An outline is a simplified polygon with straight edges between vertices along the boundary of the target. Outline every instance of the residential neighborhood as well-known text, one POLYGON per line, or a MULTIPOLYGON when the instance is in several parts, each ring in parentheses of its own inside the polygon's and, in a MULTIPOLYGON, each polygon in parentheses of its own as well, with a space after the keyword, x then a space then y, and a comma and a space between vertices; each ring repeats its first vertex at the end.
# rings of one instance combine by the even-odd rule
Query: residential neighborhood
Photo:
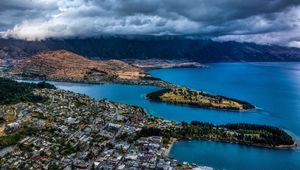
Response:
POLYGON ((47 97, 48 101, 45 103, 33 103, 25 102, 9 105, 4 105, 0 109, 0 114, 7 119, 9 123, 0 124, 4 132, 2 136, 18 134, 22 134, 22 138, 14 146, 6 146, 0 150, 0 169, 63 169, 67 170, 80 169, 154 169, 168 170, 175 169, 210 169, 205 167, 198 167, 197 165, 179 162, 169 157, 169 148, 172 142, 166 144, 161 136, 156 136, 140 137, 138 134, 143 127, 148 127, 165 128, 170 127, 175 128, 179 126, 177 123, 157 118, 146 114, 142 108, 118 103, 105 100, 96 100, 92 99, 87 96, 57 89, 41 89, 33 91, 35 95, 47 97))

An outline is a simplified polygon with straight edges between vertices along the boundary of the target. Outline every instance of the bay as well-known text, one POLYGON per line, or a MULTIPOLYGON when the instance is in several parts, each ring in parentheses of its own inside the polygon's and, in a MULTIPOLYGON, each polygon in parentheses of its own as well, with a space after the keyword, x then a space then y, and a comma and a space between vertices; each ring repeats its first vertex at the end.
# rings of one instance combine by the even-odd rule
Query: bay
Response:
MULTIPOLYGON (((106 98, 115 101, 144 107, 148 113, 157 116, 170 120, 179 122, 196 120, 218 124, 243 122, 278 126, 286 130, 298 140, 300 132, 300 63, 230 63, 210 64, 208 68, 189 68, 167 69, 154 70, 150 72, 153 75, 169 82, 195 89, 247 101, 258 107, 258 109, 248 112, 230 112, 187 107, 161 103, 150 102, 145 98, 145 94, 160 89, 156 87, 112 84, 106 85, 80 84, 75 83, 51 82, 60 88, 88 95, 93 98, 100 99, 106 98)), ((295 170, 300 169, 300 154, 298 149, 290 150, 278 150, 253 147, 234 144, 206 141, 197 141, 181 141, 174 144, 169 155, 180 161, 185 161, 213 167, 217 169, 228 169, 232 170, 247 169, 265 169, 275 170, 288 169, 295 170)))
MULTIPOLYGON (((283 128, 292 134, 299 141, 300 129, 300 63, 223 63, 209 65, 208 69, 176 69, 154 70, 152 74, 170 82, 195 89, 202 90, 248 101, 260 108, 251 119, 256 123, 262 123, 277 126, 283 128)), ((219 169, 240 170, 240 169, 247 170, 259 169, 264 170, 300 170, 300 152, 298 148, 291 150, 281 150, 253 147, 234 144, 208 141, 194 141, 181 141, 174 144, 169 155, 181 161, 186 161, 219 169)), ((224 121, 235 122, 237 115, 232 117, 222 113, 215 119, 221 119, 224 121)), ((251 122, 248 116, 244 116, 238 121, 245 122, 251 122)), ((247 114, 253 114, 248 112, 247 114)))

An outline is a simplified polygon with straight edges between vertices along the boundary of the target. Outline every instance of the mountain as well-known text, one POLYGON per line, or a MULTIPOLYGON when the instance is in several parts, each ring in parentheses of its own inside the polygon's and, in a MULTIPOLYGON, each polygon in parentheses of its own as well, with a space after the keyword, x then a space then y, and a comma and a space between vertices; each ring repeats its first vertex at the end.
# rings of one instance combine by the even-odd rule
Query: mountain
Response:
POLYGON ((16 78, 51 80, 65 81, 99 83, 114 81, 125 81, 151 79, 152 77, 143 70, 139 68, 119 60, 99 61, 90 60, 86 58, 71 52, 63 50, 53 51, 42 52, 38 54, 28 58, 21 60, 13 65, 8 71, 10 76, 16 78))
POLYGON ((254 61, 300 61, 300 48, 295 48, 272 45, 260 45, 252 43, 224 42, 218 42, 210 40, 196 39, 191 39, 180 37, 171 36, 165 37, 158 37, 150 36, 148 37, 139 38, 117 37, 107 37, 80 39, 76 38, 70 39, 51 39, 40 41, 30 41, 11 39, 0 39, 0 59, 8 59, 10 60, 24 58, 32 56, 44 51, 55 50, 67 50, 86 57, 90 59, 163 59, 181 59, 205 63, 212 62, 254 61))

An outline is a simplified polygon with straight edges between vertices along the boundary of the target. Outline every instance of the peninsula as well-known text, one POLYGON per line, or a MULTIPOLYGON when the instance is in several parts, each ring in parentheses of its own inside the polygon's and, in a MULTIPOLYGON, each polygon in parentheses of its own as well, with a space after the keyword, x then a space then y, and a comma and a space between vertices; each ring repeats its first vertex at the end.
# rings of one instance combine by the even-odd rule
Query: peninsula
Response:
MULTIPOLYGON (((212 108, 222 110, 239 111, 243 111, 255 108, 254 106, 246 102, 236 100, 220 96, 215 96, 202 92, 180 87, 162 80, 151 75, 146 71, 149 67, 133 64, 118 60, 109 60, 105 61, 97 60, 91 60, 71 52, 63 50, 53 51, 43 52, 28 58, 19 60, 2 70, 2 74, 6 77, 15 79, 36 80, 67 81, 66 82, 92 83, 99 84, 122 84, 145 85, 149 85, 164 88, 166 89, 151 93, 146 96, 151 100, 179 104, 183 104, 197 107, 208 108, 212 108)), ((177 61, 174 66, 174 62, 168 61, 166 66, 175 67, 182 62, 177 61)), ((154 65, 158 63, 164 63, 160 60, 155 60, 154 65)), ((194 66, 205 67, 197 63, 193 63, 194 66)))
POLYGON ((175 86, 158 78, 156 78, 147 73, 144 69, 138 67, 119 60, 108 60, 104 61, 100 60, 91 60, 71 52, 64 50, 60 50, 56 51, 52 51, 42 52, 36 55, 26 58, 14 61, 4 69, 2 69, 5 77, 17 79, 42 80, 62 81, 88 83, 105 84, 117 83, 115 84, 150 85, 160 87, 170 87, 175 86))
POLYGON ((146 59, 142 60, 138 59, 131 59, 125 60, 125 61, 131 64, 140 68, 142 68, 145 70, 161 69, 176 68, 199 68, 208 67, 205 65, 201 64, 197 62, 190 61, 184 60, 171 60, 153 59, 146 59))
POLYGON ((294 139, 284 131, 276 127, 248 124, 238 124, 216 125, 194 121, 190 123, 180 123, 168 121, 148 114, 140 107, 123 104, 106 100, 96 100, 84 95, 58 89, 51 85, 43 82, 38 84, 26 83, 19 83, 12 80, 0 78, 0 92, 5 92, 5 96, 0 98, 0 168, 7 169, 38 169, 62 169, 67 168, 90 169, 94 168, 125 169, 131 168, 158 169, 165 167, 176 169, 192 169, 198 166, 190 164, 182 164, 168 157, 166 153, 170 144, 175 139, 179 140, 192 139, 212 140, 226 142, 231 142, 248 145, 274 148, 283 147, 290 148, 295 146, 294 139))
POLYGON ((146 96, 149 100, 159 102, 163 102, 175 104, 179 104, 196 107, 214 109, 222 110, 235 111, 244 111, 256 108, 251 104, 247 102, 242 101, 225 97, 219 95, 215 96, 201 91, 192 90, 187 88, 181 87, 176 87, 178 88, 174 88, 164 89, 150 93, 146 96))

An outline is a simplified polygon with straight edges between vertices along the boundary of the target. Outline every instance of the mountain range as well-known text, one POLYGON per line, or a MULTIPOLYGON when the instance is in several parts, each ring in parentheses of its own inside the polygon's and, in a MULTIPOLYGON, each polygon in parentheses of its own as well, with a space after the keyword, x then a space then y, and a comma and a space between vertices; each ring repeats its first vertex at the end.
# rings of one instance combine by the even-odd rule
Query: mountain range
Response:
POLYGON ((66 50, 91 59, 148 59, 177 60, 185 60, 194 61, 202 63, 219 62, 263 61, 300 61, 300 48, 287 47, 275 45, 260 45, 252 43, 226 42, 220 42, 207 39, 196 39, 173 36, 159 37, 151 36, 135 38, 129 37, 111 37, 86 38, 54 39, 50 39, 39 41, 31 41, 11 39, 0 39, 0 59, 5 60, 23 59, 37 54, 41 52, 59 50, 66 50))

